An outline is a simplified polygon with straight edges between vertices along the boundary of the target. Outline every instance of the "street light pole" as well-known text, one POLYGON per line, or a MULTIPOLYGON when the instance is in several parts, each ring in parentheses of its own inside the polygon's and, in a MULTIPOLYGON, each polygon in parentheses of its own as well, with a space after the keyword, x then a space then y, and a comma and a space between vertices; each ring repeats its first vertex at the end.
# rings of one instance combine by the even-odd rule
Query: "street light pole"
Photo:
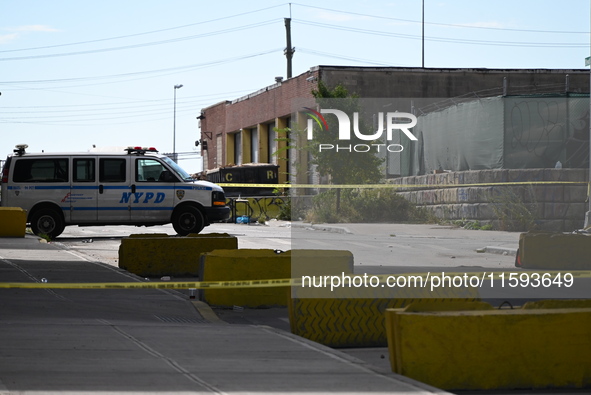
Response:
POLYGON ((177 85, 174 85, 174 97, 173 118, 173 159, 176 163, 177 162, 176 153, 176 93, 177 89, 179 89, 183 87, 182 83, 177 85))

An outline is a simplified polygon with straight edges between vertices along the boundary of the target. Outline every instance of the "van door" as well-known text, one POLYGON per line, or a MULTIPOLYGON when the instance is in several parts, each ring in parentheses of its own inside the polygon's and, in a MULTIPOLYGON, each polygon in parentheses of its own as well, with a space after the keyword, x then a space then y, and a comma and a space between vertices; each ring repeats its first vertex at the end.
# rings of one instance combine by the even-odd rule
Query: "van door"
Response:
POLYGON ((129 180, 129 161, 127 157, 99 157, 98 206, 97 212, 98 218, 99 223, 122 224, 129 223, 130 219, 130 212, 131 190, 129 180))
POLYGON ((71 223, 75 224, 88 223, 95 223, 98 219, 97 208, 98 187, 96 173, 96 158, 92 157, 74 157, 72 163, 72 179, 71 190, 68 198, 70 205, 70 213, 71 223))
POLYGON ((133 198, 130 203, 131 205, 131 214, 132 222, 136 224, 147 223, 162 223, 169 222, 171 217, 174 203, 175 184, 176 178, 158 159, 154 158, 139 157, 134 159, 134 182, 132 186, 133 198))

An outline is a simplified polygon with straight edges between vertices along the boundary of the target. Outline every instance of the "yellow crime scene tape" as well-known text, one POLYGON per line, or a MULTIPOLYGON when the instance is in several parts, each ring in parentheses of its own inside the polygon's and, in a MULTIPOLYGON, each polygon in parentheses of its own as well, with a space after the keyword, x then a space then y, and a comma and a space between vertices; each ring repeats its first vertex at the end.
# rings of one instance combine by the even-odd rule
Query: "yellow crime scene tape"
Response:
POLYGON ((298 280, 286 279, 270 279, 266 280, 227 281, 189 282, 167 282, 121 282, 99 283, 51 283, 47 282, 35 283, 0 283, 0 288, 59 289, 218 289, 223 288, 278 287, 295 285, 298 280))
POLYGON ((588 185, 591 189, 591 183, 584 181, 533 181, 529 182, 511 182, 489 183, 455 184, 356 184, 344 185, 322 184, 272 184, 238 183, 215 183, 222 187, 280 188, 300 188, 323 189, 385 189, 390 188, 394 189, 405 188, 446 188, 469 187, 496 186, 540 185, 588 185))
MULTIPOLYGON (((238 281, 203 281, 189 282, 185 281, 179 282, 121 282, 99 283, 55 283, 43 282, 39 283, 7 282, 0 283, 0 289, 24 288, 29 289, 196 289, 259 288, 274 287, 303 286, 303 278, 286 278, 281 279, 244 280, 238 281)), ((581 270, 551 271, 519 271, 479 272, 445 272, 411 273, 372 275, 350 274, 344 273, 337 275, 315 275, 326 279, 347 277, 354 278, 370 277, 379 279, 381 284, 385 284, 390 278, 421 278, 427 282, 434 279, 441 279, 445 277, 478 277, 485 276, 485 280, 508 280, 512 274, 518 275, 526 275, 530 277, 535 275, 555 277, 555 276, 568 274, 573 278, 591 278, 591 271, 581 270)))

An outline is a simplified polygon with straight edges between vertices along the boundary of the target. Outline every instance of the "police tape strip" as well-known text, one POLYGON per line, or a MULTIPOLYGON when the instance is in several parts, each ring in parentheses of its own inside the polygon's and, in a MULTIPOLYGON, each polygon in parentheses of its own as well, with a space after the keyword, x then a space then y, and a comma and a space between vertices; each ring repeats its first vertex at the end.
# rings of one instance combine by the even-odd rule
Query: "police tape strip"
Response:
MULTIPOLYGON (((192 282, 123 282, 101 283, 51 283, 47 282, 35 283, 0 283, 0 289, 24 288, 29 289, 197 289, 256 288, 302 286, 302 278, 282 279, 246 280, 238 281, 214 281, 192 282)), ((386 283, 388 279, 393 277, 420 278, 426 280, 444 277, 481 276, 485 273, 488 281, 493 275, 494 280, 499 280, 504 276, 505 281, 512 272, 520 275, 525 273, 530 276, 536 273, 542 275, 556 276, 560 274, 570 274, 574 278, 591 278, 591 271, 569 270, 535 271, 466 272, 420 273, 410 273, 375 275, 366 274, 365 276, 380 279, 380 284, 386 283)), ((319 277, 327 278, 338 277, 363 278, 364 275, 343 273, 339 275, 315 275, 319 277)))
POLYGON ((281 188, 297 188, 320 189, 385 189, 390 188, 394 189, 407 188, 446 188, 469 187, 498 186, 540 185, 588 185, 591 191, 591 183, 584 181, 533 181, 529 182, 511 182, 489 183, 455 184, 358 184, 344 185, 322 184, 263 184, 231 183, 216 183, 222 187, 281 188))
POLYGON ((35 283, 0 283, 0 289, 5 288, 25 288, 48 289, 219 289, 223 288, 278 287, 295 285, 298 280, 288 279, 270 279, 266 280, 230 281, 187 282, 174 282, 170 281, 162 282, 123 282, 101 283, 51 283, 47 282, 35 283))

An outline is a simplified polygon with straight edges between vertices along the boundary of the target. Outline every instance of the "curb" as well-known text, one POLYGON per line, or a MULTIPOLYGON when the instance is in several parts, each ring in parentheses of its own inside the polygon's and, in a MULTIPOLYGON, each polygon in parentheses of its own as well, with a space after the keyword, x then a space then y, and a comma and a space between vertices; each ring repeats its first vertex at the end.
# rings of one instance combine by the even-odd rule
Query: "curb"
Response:
POLYGON ((195 300, 191 300, 192 304, 199 314, 207 321, 212 324, 229 325, 229 323, 220 319, 217 315, 213 310, 208 304, 201 301, 195 300))
POLYGON ((423 382, 392 372, 385 374, 377 371, 368 363, 358 358, 341 351, 285 331, 265 325, 256 325, 270 334, 271 333, 308 348, 313 349, 323 354, 346 363, 351 366, 371 374, 375 377, 380 378, 397 383, 403 383, 414 387, 427 393, 434 394, 446 395, 451 393, 423 382))

